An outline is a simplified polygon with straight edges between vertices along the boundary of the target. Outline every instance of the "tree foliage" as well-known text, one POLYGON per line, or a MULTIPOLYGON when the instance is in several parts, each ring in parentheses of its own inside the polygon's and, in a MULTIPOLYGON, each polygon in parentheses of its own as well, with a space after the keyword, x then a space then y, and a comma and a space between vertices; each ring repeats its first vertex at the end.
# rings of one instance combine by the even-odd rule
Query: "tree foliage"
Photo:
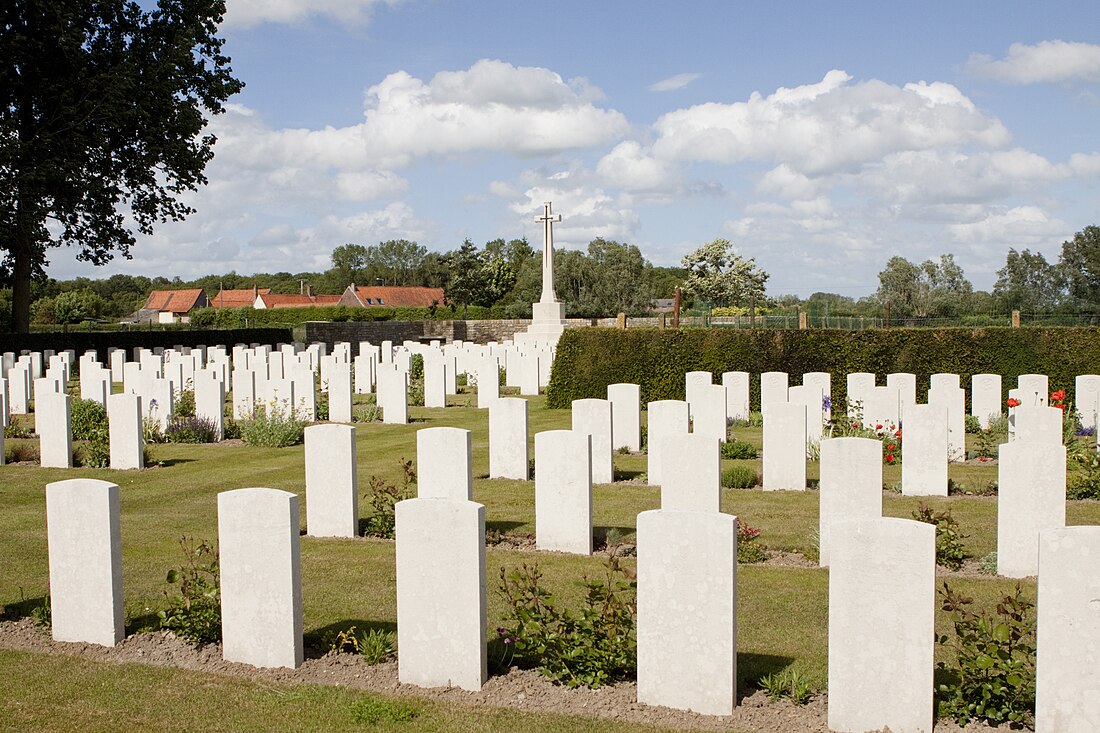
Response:
POLYGON ((15 0, 0 4, 0 248, 3 252, 2 275, 13 287, 12 321, 16 331, 28 330, 32 278, 43 278, 49 247, 76 246, 78 259, 100 265, 118 254, 126 258, 136 239, 130 227, 149 235, 157 222, 182 219, 193 211, 178 196, 205 183, 204 168, 213 155, 214 137, 203 133, 210 115, 222 112, 224 102, 243 87, 233 76, 216 31, 225 11, 225 0, 160 0, 154 11, 125 0, 15 0))
POLYGON ((1006 311, 1017 310, 1026 313, 1045 313, 1053 310, 1060 305, 1065 287, 1065 279, 1061 268, 1049 263, 1040 252, 1033 253, 1026 249, 1020 252, 1010 248, 1006 257, 1005 266, 996 272, 998 277, 993 289, 993 293, 1002 309, 1006 311))
POLYGON ((1093 310, 1100 309, 1100 226, 1092 225, 1075 234, 1073 239, 1062 243, 1061 268, 1066 279, 1070 295, 1093 310))
POLYGON ((716 239, 685 256, 680 262, 688 272, 683 287, 711 305, 725 306, 746 304, 754 298, 762 300, 769 275, 757 267, 753 258, 746 259, 735 253, 731 243, 724 239, 716 239))
POLYGON ((955 261, 953 254, 943 254, 939 261, 927 260, 918 265, 898 256, 889 259, 884 270, 879 273, 880 285, 876 295, 883 304, 890 302, 893 315, 900 318, 911 317, 951 317, 966 312, 970 295, 974 292, 962 269, 955 261))

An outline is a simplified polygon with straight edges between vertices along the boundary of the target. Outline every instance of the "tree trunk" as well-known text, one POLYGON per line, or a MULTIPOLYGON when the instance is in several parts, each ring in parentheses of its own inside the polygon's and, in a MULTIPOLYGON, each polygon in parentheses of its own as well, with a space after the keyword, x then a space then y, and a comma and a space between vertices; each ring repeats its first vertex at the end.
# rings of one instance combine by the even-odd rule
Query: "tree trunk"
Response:
POLYGON ((30 234, 31 230, 17 213, 12 246, 13 263, 12 280, 12 299, 11 332, 16 333, 28 333, 30 321, 32 259, 33 242, 30 234))

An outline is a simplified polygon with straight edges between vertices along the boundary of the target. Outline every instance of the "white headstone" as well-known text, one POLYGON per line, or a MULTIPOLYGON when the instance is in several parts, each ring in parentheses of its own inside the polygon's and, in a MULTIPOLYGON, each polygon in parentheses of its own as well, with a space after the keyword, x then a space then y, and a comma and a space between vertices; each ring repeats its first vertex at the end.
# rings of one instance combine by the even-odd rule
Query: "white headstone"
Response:
POLYGON ((529 479, 528 418, 528 400, 513 397, 497 399, 489 408, 489 477, 521 480, 525 481, 529 479))
POLYGON ((1018 397, 1021 401, 1022 406, 1048 406, 1049 382, 1047 375, 1035 374, 1026 374, 1018 376, 1018 397))
POLYGON ((965 460, 965 390, 957 387, 938 386, 930 388, 928 395, 928 404, 941 406, 947 409, 949 438, 949 460, 955 462, 965 460))
POLYGON ((990 418, 999 418, 1002 414, 1002 380, 1000 374, 974 374, 971 379, 971 415, 977 417, 983 430, 988 428, 990 418))
POLYGON ((211 422, 214 427, 216 439, 220 441, 223 437, 224 425, 225 387, 217 372, 203 369, 195 372, 194 381, 195 415, 211 422))
POLYGON ((786 403, 788 399, 788 375, 784 372, 765 372, 760 375, 760 390, 761 412, 765 412, 770 404, 786 403))
POLYGON ((637 519, 637 690, 638 702, 687 710, 710 715, 731 715, 736 704, 736 679, 737 521, 734 516, 701 510, 660 510, 642 512, 637 519))
POLYGON ((585 433, 591 436, 591 479, 593 483, 604 484, 613 482, 612 423, 612 403, 608 400, 590 399, 572 401, 572 431, 585 433))
POLYGON ((319 537, 354 537, 358 535, 358 499, 356 429, 352 425, 322 424, 307 427, 304 432, 306 499, 306 526, 309 535, 319 537))
POLYGON ((876 375, 871 373, 857 372, 846 375, 846 387, 848 414, 853 420, 858 416, 866 415, 864 410, 869 391, 875 387, 876 375))
POLYGON ((640 386, 636 384, 620 383, 608 385, 607 392, 607 398, 612 404, 612 446, 614 450, 625 447, 632 452, 637 452, 641 450, 640 428, 640 386))
POLYGON ((352 423, 352 414, 353 392, 351 367, 350 363, 340 360, 334 360, 330 365, 328 375, 329 417, 330 422, 345 423, 352 423))
POLYGON ((892 426, 896 429, 900 418, 901 401, 897 388, 886 386, 884 387, 873 387, 866 390, 863 405, 863 424, 866 428, 878 431, 885 430, 892 426))
POLYGON ((1059 445, 1063 444, 1063 411, 1055 407, 1033 406, 1021 405, 1015 409, 1015 439, 1020 440, 1059 445))
POLYGON ((1100 622, 1100 575, 1096 568, 1096 559, 1100 557, 1100 526, 1078 526, 1057 530, 1045 530, 1040 533, 1039 566, 1037 597, 1035 729, 1037 733, 1100 730, 1100 622))
POLYGON ((452 428, 437 428, 418 431, 418 497, 395 504, 398 661, 399 681, 424 687, 453 686, 472 691, 480 690, 487 677, 486 631, 487 611, 485 556, 485 513, 482 505, 469 501, 471 477, 469 432, 452 428), (434 432, 448 430, 466 434, 464 440, 455 435, 434 432), (425 476, 425 468, 434 463, 440 465, 425 476))
POLYGON ((894 517, 836 522, 832 528, 828 620, 828 728, 835 731, 875 731, 888 727, 898 733, 931 733, 933 726, 933 684, 935 633, 935 526, 894 517))
POLYGON ((732 419, 742 421, 749 420, 749 383, 750 375, 746 372, 735 372, 722 373, 722 383, 726 390, 728 416, 732 419))
POLYGON ((897 390, 900 409, 900 414, 904 414, 906 408, 910 407, 916 404, 916 375, 911 373, 892 373, 887 375, 887 379, 886 386, 897 390))
POLYGON ((231 380, 232 400, 235 420, 246 420, 252 416, 257 399, 255 378, 256 379, 255 371, 243 368, 235 368, 232 372, 231 380))
POLYGON ((904 412, 904 451, 902 457, 902 494, 909 496, 948 496, 948 472, 949 440, 947 408, 941 405, 913 405, 904 412))
POLYGON ((555 430, 535 433, 535 496, 536 542, 538 549, 588 555, 592 550, 592 477, 590 461, 584 458, 590 454, 591 434, 577 430, 555 430))
POLYGON ((396 369, 394 365, 385 363, 379 366, 377 377, 377 403, 383 412, 383 422, 387 424, 404 424, 408 423, 407 390, 407 385, 404 373, 396 369))
POLYGON ((1082 427, 1086 429, 1097 427, 1097 416, 1100 411, 1100 375, 1080 375, 1075 378, 1074 405, 1079 414, 1082 427))
POLYGON ((665 400, 648 403, 647 444, 648 459, 647 464, 648 485, 660 485, 662 474, 662 453, 661 446, 664 439, 670 436, 687 434, 689 426, 689 407, 686 401, 665 400))
POLYGON ((999 445, 998 472, 998 491, 997 572, 1001 575, 1018 578, 1033 576, 1038 573, 1038 541, 1040 531, 1065 527, 1066 481, 1066 450, 1064 446, 1018 440, 999 445))
POLYGON ((298 495, 289 492, 267 488, 245 488, 218 493, 218 532, 222 625, 223 659, 260 667, 298 667, 304 659, 298 495))
POLYGON ((847 437, 824 440, 821 444, 819 514, 819 566, 829 567, 833 528, 837 522, 858 519, 873 519, 882 517, 882 441, 869 438, 847 437))
POLYGON ((793 490, 804 491, 806 487, 806 449, 807 409, 802 403, 776 403, 763 413, 763 490, 793 490))
POLYGON ((140 469, 144 467, 144 439, 139 396, 133 394, 119 393, 109 395, 107 404, 110 459, 110 468, 118 470, 140 469))
POLYGON ((664 453, 661 461, 664 473, 661 489, 661 510, 675 510, 718 512, 720 507, 720 467, 719 442, 711 436, 698 434, 683 434, 665 437, 660 448, 664 453))
POLYGON ((790 404, 798 404, 805 407, 807 416, 805 442, 808 456, 811 451, 811 447, 820 444, 823 435, 822 412, 822 402, 823 396, 819 387, 812 385, 801 385, 788 388, 788 396, 790 404))
POLYGON ((124 633, 124 604, 121 547, 119 486, 109 482, 84 478, 49 483, 46 488, 46 506, 52 636, 57 641, 83 642, 112 647, 122 640, 124 633))
POLYGON ((496 358, 490 357, 483 357, 480 361, 476 372, 478 409, 488 409, 495 400, 499 398, 499 367, 496 358))
POLYGON ((71 429, 71 397, 66 394, 48 392, 36 396, 35 403, 40 440, 40 463, 42 467, 65 468, 73 468, 73 455, 71 429))
POLYGON ((697 388, 707 386, 713 385, 713 375, 708 371, 693 371, 685 373, 685 400, 689 405, 689 414, 694 418, 697 407, 702 404, 703 400, 697 392, 697 388))
POLYGON ((429 359, 425 354, 424 371, 424 406, 430 408, 446 408, 446 363, 442 357, 429 359))
POLYGON ((819 407, 822 414, 822 419, 827 422, 831 419, 831 374, 826 372, 812 372, 803 374, 802 385, 821 393, 822 401, 819 407))
POLYGON ((707 436, 724 443, 726 439, 728 426, 725 388, 721 385, 708 384, 694 386, 694 394, 697 400, 696 404, 690 408, 692 420, 692 432, 698 434, 707 436))

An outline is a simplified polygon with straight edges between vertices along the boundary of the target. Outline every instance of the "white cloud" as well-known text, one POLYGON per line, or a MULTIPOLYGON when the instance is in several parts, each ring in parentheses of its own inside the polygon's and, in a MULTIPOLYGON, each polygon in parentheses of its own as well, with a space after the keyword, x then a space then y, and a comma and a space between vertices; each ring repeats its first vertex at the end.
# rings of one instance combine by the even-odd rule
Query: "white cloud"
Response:
POLYGON ((522 199, 510 203, 509 208, 521 222, 528 240, 535 246, 542 246, 543 226, 534 222, 535 215, 541 215, 543 202, 553 201, 554 211, 562 213, 562 222, 554 226, 554 245, 583 250, 591 240, 599 237, 624 242, 632 242, 636 233, 639 221, 637 214, 622 198, 614 197, 600 188, 573 181, 570 177, 548 178, 524 191, 522 199))
POLYGON ((1056 83, 1078 80, 1092 82, 1100 81, 1100 45, 1078 42, 1068 42, 1060 40, 1049 40, 1033 45, 1019 43, 1011 44, 1006 58, 998 60, 983 54, 972 54, 967 64, 968 70, 975 75, 1013 84, 1056 83))
POLYGON ((811 199, 817 197, 823 186, 821 181, 813 179, 799 172, 792 170, 787 164, 781 164, 763 175, 757 184, 757 188, 761 193, 777 195, 789 200, 798 200, 811 199))
POLYGON ((792 170, 811 177, 855 169, 895 152, 968 146, 999 147, 1009 143, 1009 133, 999 121, 982 113, 956 87, 943 83, 914 83, 899 87, 877 80, 854 83, 846 72, 833 70, 818 83, 792 88, 780 88, 767 97, 754 92, 748 101, 730 104, 710 103, 670 112, 659 118, 654 127, 659 136, 652 148, 654 156, 662 160, 705 161, 730 164, 756 160, 784 163, 792 170))
POLYGON ((1009 247, 1021 248, 1048 245, 1065 237, 1071 229, 1065 222, 1050 218, 1041 208, 1034 206, 1021 206, 1013 208, 989 211, 983 218, 967 223, 949 225, 947 228, 956 242, 964 244, 985 243, 999 244, 1003 246, 1002 252, 1009 247))
POLYGON ((653 84, 648 87, 648 91, 659 92, 664 92, 677 90, 685 87, 703 75, 699 73, 681 73, 662 80, 653 84))
POLYGON ((598 162, 596 171, 609 185, 632 191, 665 188, 671 181, 672 176, 668 164, 651 157, 637 141, 624 141, 616 146, 598 162))
POLYGON ((263 23, 276 23, 293 24, 301 22, 311 17, 329 17, 348 25, 361 25, 369 21, 375 7, 381 5, 397 5, 401 0, 228 0, 225 24, 232 26, 252 27, 263 23))

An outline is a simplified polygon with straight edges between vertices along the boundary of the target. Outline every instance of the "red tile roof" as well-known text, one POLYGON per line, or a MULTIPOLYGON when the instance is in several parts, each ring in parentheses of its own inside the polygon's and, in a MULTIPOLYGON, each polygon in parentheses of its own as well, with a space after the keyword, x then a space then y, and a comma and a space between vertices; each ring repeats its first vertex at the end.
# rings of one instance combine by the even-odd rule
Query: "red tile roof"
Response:
POLYGON ((144 309, 181 314, 186 313, 196 308, 206 306, 208 301, 203 289, 185 289, 181 290, 153 290, 148 297, 144 309))
POLYGON ((445 298, 443 288, 393 286, 361 286, 355 288, 355 294, 364 307, 427 307, 433 304, 443 305, 445 298))
POLYGON ((211 306, 215 308, 245 307, 249 307, 253 306, 257 294, 262 295, 270 294, 271 288, 260 288, 255 290, 251 289, 238 289, 222 290, 211 299, 211 306))
POLYGON ((305 307, 337 305, 340 299, 340 295, 317 295, 313 296, 302 294, 275 294, 267 293, 259 296, 266 307, 270 309, 283 308, 300 308, 305 307))

